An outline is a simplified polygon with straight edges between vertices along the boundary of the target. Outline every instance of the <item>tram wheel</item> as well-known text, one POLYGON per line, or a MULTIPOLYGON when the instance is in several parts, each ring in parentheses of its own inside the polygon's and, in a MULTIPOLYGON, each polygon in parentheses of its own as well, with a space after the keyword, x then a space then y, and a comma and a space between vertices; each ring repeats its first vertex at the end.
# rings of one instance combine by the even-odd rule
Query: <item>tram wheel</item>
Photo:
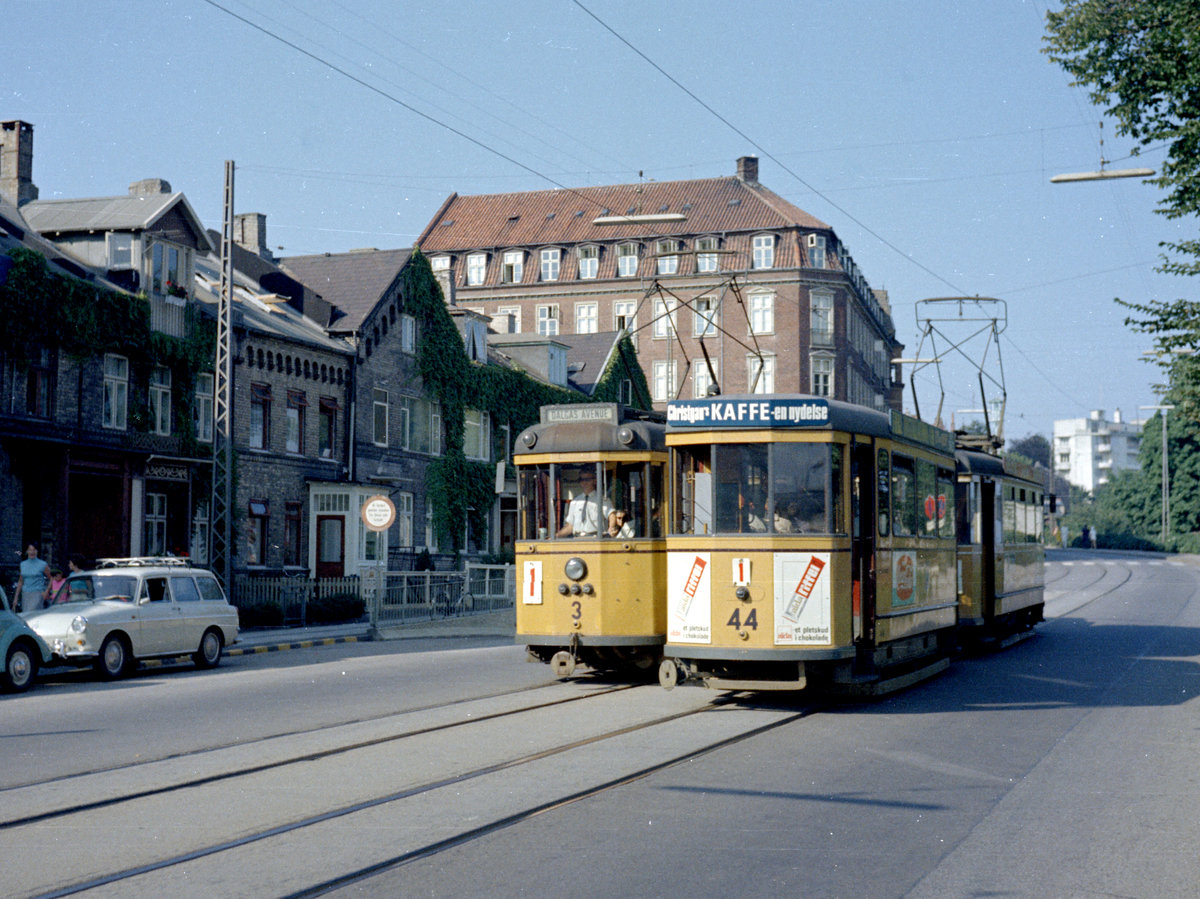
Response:
POLYGON ((570 677, 574 672, 576 664, 576 660, 571 653, 565 651, 561 651, 554 654, 550 661, 551 668, 556 676, 560 678, 570 677))
POLYGON ((659 683, 665 689, 669 690, 674 688, 678 683, 680 679, 679 667, 673 659, 663 659, 659 666, 659 683))

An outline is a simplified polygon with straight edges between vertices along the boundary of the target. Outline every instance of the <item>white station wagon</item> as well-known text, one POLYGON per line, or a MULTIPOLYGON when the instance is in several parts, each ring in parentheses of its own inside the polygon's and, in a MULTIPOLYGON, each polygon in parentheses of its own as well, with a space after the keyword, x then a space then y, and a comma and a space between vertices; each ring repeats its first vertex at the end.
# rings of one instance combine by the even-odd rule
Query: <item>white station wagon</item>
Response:
POLYGON ((191 655, 199 668, 214 668, 220 661, 224 647, 236 642, 239 624, 237 609, 229 604, 219 583, 211 572, 190 566, 185 558, 155 558, 98 559, 96 569, 70 576, 46 608, 23 614, 28 624, 48 645, 54 657, 51 664, 94 665, 100 675, 109 680, 124 676, 140 659, 191 655))

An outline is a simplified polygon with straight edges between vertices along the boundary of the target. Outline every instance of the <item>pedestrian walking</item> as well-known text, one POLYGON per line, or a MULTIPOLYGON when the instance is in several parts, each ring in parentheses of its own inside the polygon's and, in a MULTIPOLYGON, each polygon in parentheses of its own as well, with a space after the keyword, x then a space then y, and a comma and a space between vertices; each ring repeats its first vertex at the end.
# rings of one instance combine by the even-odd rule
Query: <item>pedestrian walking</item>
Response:
POLYGON ((32 543, 26 547, 26 557, 20 564, 20 574, 16 586, 16 602, 18 611, 31 611, 41 608, 44 604, 49 591, 49 583, 47 575, 49 565, 38 557, 38 548, 32 543))

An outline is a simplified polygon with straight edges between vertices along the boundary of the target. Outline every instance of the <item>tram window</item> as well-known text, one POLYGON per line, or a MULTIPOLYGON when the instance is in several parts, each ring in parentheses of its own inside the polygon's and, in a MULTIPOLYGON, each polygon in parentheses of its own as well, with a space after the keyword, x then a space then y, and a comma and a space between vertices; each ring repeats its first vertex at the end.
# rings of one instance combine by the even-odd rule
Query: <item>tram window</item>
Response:
POLYGON ((917 491, 913 460, 893 455, 892 485, 893 533, 897 536, 915 536, 917 532, 917 491))
MULTIPOLYGON (((883 537, 888 537, 890 532, 890 458, 887 449, 879 449, 877 457, 877 473, 879 493, 877 500, 878 536, 883 537)), ((836 447, 840 452, 840 446, 836 447)))
POLYGON ((973 543, 972 532, 973 528, 977 528, 974 517, 976 508, 978 504, 977 494, 978 488, 977 482, 957 482, 954 490, 956 514, 956 539, 959 544, 967 545, 973 543))
POLYGON ((549 493, 550 472, 549 465, 528 465, 518 467, 519 501, 520 516, 519 531, 522 540, 547 539, 551 529, 549 493))
POLYGON ((953 476, 948 470, 938 469, 937 478, 936 504, 937 508, 937 532, 939 537, 950 538, 955 537, 955 510, 954 506, 955 498, 953 476))
POLYGON ((656 538, 664 537, 665 524, 663 520, 665 491, 664 487, 665 477, 665 466, 661 463, 650 463, 648 467, 649 475, 649 487, 647 499, 649 503, 648 536, 656 538))
POLYGON ((673 452, 674 490, 672 508, 672 533, 706 535, 713 532, 713 496, 711 458, 711 446, 704 445, 677 449, 673 452))
POLYGON ((593 463, 569 463, 558 465, 554 491, 558 525, 555 533, 557 537, 575 537, 596 538, 607 530, 609 513, 614 511, 612 504, 603 491, 603 485, 597 481, 597 465, 593 463))
POLYGON ((920 523, 920 535, 926 537, 936 537, 938 532, 938 521, 936 491, 936 467, 931 463, 924 460, 916 460, 918 519, 920 523))
POLYGON ((770 529, 778 533, 827 533, 831 531, 829 517, 832 480, 830 470, 830 446, 826 444, 796 443, 780 443, 773 446, 772 473, 774 507, 770 529))
MULTIPOLYGON (((645 537, 647 533, 647 518, 650 506, 650 488, 647 482, 646 463, 609 463, 604 465, 604 491, 605 505, 611 507, 612 512, 602 536, 618 537, 624 539, 645 537)), ((661 474, 658 481, 661 500, 661 474)))
POLYGON ((720 444, 715 449, 714 470, 716 493, 714 506, 716 513, 715 528, 717 533, 761 533, 767 531, 768 463, 768 446, 764 444, 720 444))

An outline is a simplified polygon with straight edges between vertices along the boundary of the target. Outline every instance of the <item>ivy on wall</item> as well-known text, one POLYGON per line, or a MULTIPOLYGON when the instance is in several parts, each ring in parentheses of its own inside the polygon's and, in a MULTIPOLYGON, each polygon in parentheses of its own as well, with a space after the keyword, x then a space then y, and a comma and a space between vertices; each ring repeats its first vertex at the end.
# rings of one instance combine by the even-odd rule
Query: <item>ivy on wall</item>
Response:
POLYGON ((621 379, 634 380, 634 398, 649 408, 649 392, 628 336, 623 338, 592 398, 576 391, 545 384, 514 369, 470 362, 459 331, 446 307, 440 287, 425 256, 417 249, 402 273, 401 290, 407 310, 421 322, 417 364, 426 388, 440 401, 446 435, 442 455, 428 466, 426 480, 427 494, 434 507, 434 519, 440 544, 460 551, 468 516, 473 530, 483 531, 494 500, 495 467, 467 459, 464 453, 464 414, 467 407, 489 411, 492 419, 492 455, 503 459, 506 447, 501 444, 538 420, 541 405, 618 400, 621 379), (510 427, 505 437, 500 424, 510 427))
MULTIPOLYGON (((172 382, 182 400, 175 428, 187 450, 195 449, 193 414, 196 374, 211 368, 215 353, 215 324, 202 318, 192 305, 187 312, 187 340, 152 331, 149 303, 144 295, 130 295, 52 271, 42 253, 22 247, 9 252, 13 262, 0 286, 0 352, 20 369, 30 363, 30 351, 39 346, 53 346, 79 362, 113 353, 128 357, 139 384, 146 385, 151 367, 166 366, 172 371, 172 382)), ((130 421, 136 430, 148 430, 150 418, 145 394, 136 403, 131 400, 130 421)))

